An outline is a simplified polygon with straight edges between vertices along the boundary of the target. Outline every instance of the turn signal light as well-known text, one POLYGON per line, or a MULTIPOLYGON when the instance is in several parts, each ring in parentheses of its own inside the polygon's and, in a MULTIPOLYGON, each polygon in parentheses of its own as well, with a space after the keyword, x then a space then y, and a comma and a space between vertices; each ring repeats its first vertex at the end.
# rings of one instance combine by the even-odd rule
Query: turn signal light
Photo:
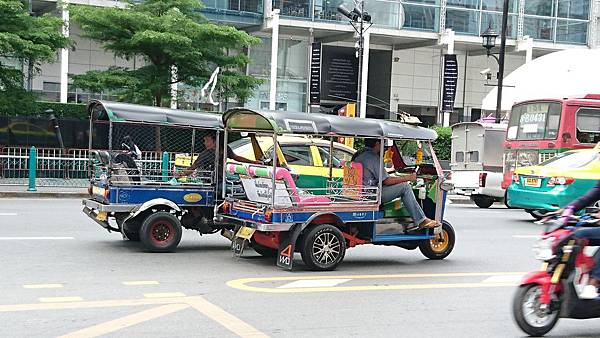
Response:
POLYGON ((110 191, 107 187, 104 191, 103 195, 105 200, 108 201, 110 196, 110 191))
POLYGON ((486 172, 482 172, 480 173, 479 174, 479 187, 484 187, 486 186, 487 174, 486 172))
POLYGON ((89 195, 92 196, 93 194, 93 189, 92 185, 90 185, 87 190, 89 195))
POLYGON ((272 220, 272 212, 271 210, 267 210, 266 212, 265 210, 265 222, 271 222, 272 220))
POLYGON ((559 176, 557 177, 552 177, 548 180, 547 185, 548 186, 564 185, 568 185, 572 184, 575 180, 574 178, 570 177, 559 176))
POLYGON ((223 213, 229 213, 231 210, 231 204, 228 202, 224 202, 222 206, 222 209, 223 213))

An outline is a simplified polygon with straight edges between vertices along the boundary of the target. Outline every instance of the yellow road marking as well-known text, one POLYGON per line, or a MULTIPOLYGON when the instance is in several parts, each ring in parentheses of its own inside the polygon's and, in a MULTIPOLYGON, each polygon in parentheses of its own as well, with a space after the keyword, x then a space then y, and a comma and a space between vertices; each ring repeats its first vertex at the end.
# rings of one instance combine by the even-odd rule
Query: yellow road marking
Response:
MULTIPOLYGON (((180 307, 166 307, 162 306, 101 324, 72 333, 71 335, 95 331, 83 331, 93 329, 98 331, 107 330, 112 325, 127 325, 117 329, 137 324, 137 321, 147 318, 150 315, 154 314, 158 317, 189 307, 193 308, 221 325, 238 336, 245 338, 263 338, 268 336, 255 328, 217 306, 209 302, 200 296, 192 296, 190 297, 160 298, 144 299, 115 300, 94 301, 63 303, 64 302, 24 304, 0 305, 0 313, 7 312, 16 312, 50 310, 83 309, 103 308, 152 305, 177 305, 180 307)), ((83 336, 88 337, 93 335, 83 336)))
POLYGON ((164 293, 145 293, 144 296, 146 298, 168 298, 183 297, 187 296, 183 293, 179 292, 172 292, 168 293, 166 292, 164 293))
POLYGON ((63 286, 63 284, 53 283, 55 284, 27 284, 23 285, 23 288, 30 289, 37 289, 56 288, 62 288, 63 286))
POLYGON ((59 338, 87 338, 96 337, 110 333, 144 322, 170 314, 191 307, 187 304, 168 304, 146 310, 113 320, 112 320, 70 333, 62 336, 59 338))
POLYGON ((83 301, 82 297, 73 296, 71 297, 45 297, 39 298, 39 301, 43 303, 47 303, 66 302, 76 302, 83 301))
POLYGON ((181 303, 185 302, 185 298, 178 297, 176 298, 137 299, 121 300, 90 301, 65 303, 62 302, 48 303, 16 304, 0 305, 0 313, 7 312, 37 311, 46 310, 86 309, 99 308, 121 307, 130 306, 138 306, 162 304, 166 304, 181 303))
POLYGON ((233 333, 243 338, 261 338, 268 337, 267 335, 259 331, 250 325, 201 297, 194 297, 194 299, 188 301, 188 304, 203 314, 221 325, 233 333))
POLYGON ((161 284, 157 281, 125 281, 121 283, 126 286, 135 286, 152 285, 157 285, 161 284))
POLYGON ((298 277, 294 276, 246 278, 228 281, 226 284, 230 287, 246 291, 268 293, 292 293, 325 292, 364 291, 387 290, 404 290, 427 289, 458 288, 474 288, 497 287, 514 286, 516 283, 502 282, 495 283, 491 282, 482 283, 480 282, 474 283, 449 283, 427 284, 382 285, 337 286, 329 287, 295 288, 262 287, 246 285, 251 283, 306 280, 333 279, 352 279, 356 280, 377 279, 399 279, 461 277, 502 276, 513 276, 526 274, 523 272, 475 272, 474 273, 464 272, 466 273, 412 274, 378 275, 312 276, 298 277))

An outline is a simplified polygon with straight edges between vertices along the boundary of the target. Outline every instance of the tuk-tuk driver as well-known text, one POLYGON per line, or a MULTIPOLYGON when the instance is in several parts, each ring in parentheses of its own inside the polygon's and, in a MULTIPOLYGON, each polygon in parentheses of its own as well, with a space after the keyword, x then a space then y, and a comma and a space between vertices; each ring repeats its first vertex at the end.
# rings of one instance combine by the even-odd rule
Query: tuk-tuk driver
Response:
POLYGON ((379 139, 365 139, 365 148, 354 155, 352 161, 361 163, 363 167, 363 184, 367 186, 377 187, 381 177, 383 186, 381 196, 381 203, 385 203, 400 197, 403 205, 408 211, 416 226, 422 228, 433 228, 439 226, 439 222, 430 219, 426 217, 422 209, 418 203, 410 185, 407 182, 416 180, 416 173, 402 176, 389 176, 381 162, 379 153, 381 147, 381 143, 379 139))
MULTIPOLYGON (((214 166, 217 143, 216 142, 216 135, 212 133, 204 136, 204 142, 205 148, 198 156, 191 166, 177 174, 180 176, 192 175, 196 170, 200 169, 208 171, 212 171, 215 170, 214 166)), ((227 147, 227 158, 240 162, 256 164, 262 164, 260 161, 252 160, 235 154, 229 145, 227 147)), ((222 153, 219 160, 219 167, 222 162, 222 153)))

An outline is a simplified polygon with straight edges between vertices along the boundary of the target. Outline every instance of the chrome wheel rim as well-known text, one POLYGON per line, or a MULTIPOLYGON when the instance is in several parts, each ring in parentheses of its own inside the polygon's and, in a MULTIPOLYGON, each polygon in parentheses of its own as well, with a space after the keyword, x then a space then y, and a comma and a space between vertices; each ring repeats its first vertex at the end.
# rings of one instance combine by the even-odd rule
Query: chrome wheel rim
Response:
POLYGON ((340 241, 337 236, 330 232, 325 232, 316 236, 314 241, 312 250, 313 256, 318 263, 323 265, 327 265, 335 262, 338 258, 340 254, 341 250, 341 245, 340 241))
POLYGON ((541 286, 537 286, 529 289, 525 295, 522 305, 523 316, 526 322, 531 326, 539 328, 544 327, 552 323, 558 314, 558 311, 549 312, 549 309, 543 309, 539 300, 541 292, 541 286))

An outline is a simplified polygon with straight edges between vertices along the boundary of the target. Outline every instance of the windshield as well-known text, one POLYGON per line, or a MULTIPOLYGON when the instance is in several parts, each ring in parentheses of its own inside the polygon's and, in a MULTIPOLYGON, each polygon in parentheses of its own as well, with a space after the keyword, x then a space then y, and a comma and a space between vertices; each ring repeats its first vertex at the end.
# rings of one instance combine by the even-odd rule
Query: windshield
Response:
POLYGON ((554 168, 580 168, 585 166, 589 164, 593 161, 599 159, 599 153, 594 151, 582 151, 578 152, 567 152, 559 155, 553 158, 542 163, 541 165, 554 168))
POLYGON ((541 102, 518 105, 514 106, 510 114, 509 126, 507 133, 507 140, 532 140, 553 139, 557 138, 560 120, 561 108, 561 103, 541 102))

